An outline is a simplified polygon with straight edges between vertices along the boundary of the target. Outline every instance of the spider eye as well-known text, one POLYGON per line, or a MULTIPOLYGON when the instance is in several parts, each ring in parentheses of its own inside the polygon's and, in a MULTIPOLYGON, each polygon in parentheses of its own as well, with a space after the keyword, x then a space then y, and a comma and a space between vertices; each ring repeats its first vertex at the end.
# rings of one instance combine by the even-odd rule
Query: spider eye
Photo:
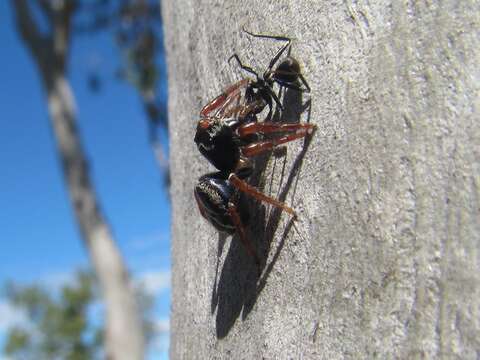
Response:
POLYGON ((203 119, 198 122, 198 127, 205 130, 209 128, 210 126, 210 121, 207 119, 203 119))

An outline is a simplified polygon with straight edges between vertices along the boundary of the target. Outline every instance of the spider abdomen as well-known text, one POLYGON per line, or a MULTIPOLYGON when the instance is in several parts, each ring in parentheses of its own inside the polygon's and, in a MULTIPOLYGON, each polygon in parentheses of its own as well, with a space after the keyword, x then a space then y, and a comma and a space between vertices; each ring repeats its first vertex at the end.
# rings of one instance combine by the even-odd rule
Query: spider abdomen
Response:
POLYGON ((231 234, 236 233, 236 228, 228 211, 229 202, 236 200, 240 217, 243 223, 248 223, 248 214, 245 203, 241 197, 237 200, 238 192, 228 179, 222 178, 222 173, 218 172, 205 175, 200 178, 194 189, 195 198, 203 217, 213 225, 217 230, 231 234))

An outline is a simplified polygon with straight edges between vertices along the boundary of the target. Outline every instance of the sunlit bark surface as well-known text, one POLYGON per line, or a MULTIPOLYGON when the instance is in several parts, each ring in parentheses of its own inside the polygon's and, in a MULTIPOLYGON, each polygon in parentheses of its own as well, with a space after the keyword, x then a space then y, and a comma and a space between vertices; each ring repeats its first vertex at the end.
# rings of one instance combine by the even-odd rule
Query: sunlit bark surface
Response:
POLYGON ((477 359, 480 353, 480 55, 480 3, 476 1, 377 1, 250 0, 235 2, 181 0, 162 2, 169 70, 169 104, 172 188, 172 282, 171 359, 268 359, 477 359), (251 218, 247 231, 266 264, 257 279, 255 266, 237 237, 222 237, 198 213, 192 191, 200 175, 214 170, 198 151, 193 141, 200 109, 229 85, 249 74, 226 61, 233 53, 261 74, 280 45, 274 41, 252 38, 241 31, 243 25, 250 31, 293 37, 292 56, 299 60, 311 89, 311 115, 303 108, 309 97, 285 91, 283 121, 308 120, 319 127, 309 143, 288 144, 287 150, 256 160, 256 172, 250 181, 264 192, 281 199, 297 211, 298 219, 292 226, 289 215, 252 201, 251 218))

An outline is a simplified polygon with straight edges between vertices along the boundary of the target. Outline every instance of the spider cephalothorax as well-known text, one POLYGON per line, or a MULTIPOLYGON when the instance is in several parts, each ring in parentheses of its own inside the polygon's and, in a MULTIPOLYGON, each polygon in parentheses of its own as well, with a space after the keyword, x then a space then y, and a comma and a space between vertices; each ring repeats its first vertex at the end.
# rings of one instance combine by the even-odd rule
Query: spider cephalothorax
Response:
POLYGON ((218 119, 206 119, 199 122, 194 140, 201 154, 211 162, 217 169, 221 169, 227 171, 233 171, 240 157, 240 152, 238 144, 238 137, 230 126, 218 119))

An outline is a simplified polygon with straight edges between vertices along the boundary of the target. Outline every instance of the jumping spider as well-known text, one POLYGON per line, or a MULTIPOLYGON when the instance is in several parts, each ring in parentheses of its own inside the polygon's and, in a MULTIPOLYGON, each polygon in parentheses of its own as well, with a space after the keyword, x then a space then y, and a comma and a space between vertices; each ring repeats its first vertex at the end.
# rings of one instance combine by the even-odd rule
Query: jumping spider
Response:
POLYGON ((275 123, 270 121, 272 98, 283 111, 277 96, 273 90, 273 83, 300 91, 311 91, 301 73, 299 63, 289 56, 272 70, 282 54, 290 45, 291 40, 285 37, 253 34, 245 30, 250 36, 287 41, 270 62, 262 78, 249 67, 242 64, 235 53, 230 59, 235 58, 243 69, 255 75, 257 80, 245 78, 231 85, 221 94, 204 106, 201 112, 194 140, 200 152, 218 171, 201 176, 195 188, 194 193, 201 215, 220 231, 230 234, 238 233, 241 240, 250 256, 254 258, 257 265, 261 263, 245 231, 245 225, 248 221, 248 208, 243 193, 282 209, 295 217, 295 211, 283 203, 262 193, 245 181, 253 173, 253 166, 249 158, 271 150, 281 144, 305 137, 316 129, 315 125, 302 123, 275 123), (270 109, 264 122, 258 122, 257 116, 267 105, 270 109), (297 86, 297 79, 302 81, 306 89, 297 86), (264 139, 265 134, 272 134, 272 138, 264 139))

